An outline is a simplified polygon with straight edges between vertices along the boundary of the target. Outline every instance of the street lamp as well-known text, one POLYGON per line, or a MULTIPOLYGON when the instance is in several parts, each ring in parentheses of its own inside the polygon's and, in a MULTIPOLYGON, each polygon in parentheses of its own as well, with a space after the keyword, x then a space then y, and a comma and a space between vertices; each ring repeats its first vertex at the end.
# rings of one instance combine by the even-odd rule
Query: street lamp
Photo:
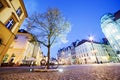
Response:
POLYGON ((97 63, 99 64, 98 58, 97 57, 96 52, 93 45, 93 41, 94 37, 93 36, 89 36, 89 39, 91 43, 93 51, 91 52, 94 52, 97 63))

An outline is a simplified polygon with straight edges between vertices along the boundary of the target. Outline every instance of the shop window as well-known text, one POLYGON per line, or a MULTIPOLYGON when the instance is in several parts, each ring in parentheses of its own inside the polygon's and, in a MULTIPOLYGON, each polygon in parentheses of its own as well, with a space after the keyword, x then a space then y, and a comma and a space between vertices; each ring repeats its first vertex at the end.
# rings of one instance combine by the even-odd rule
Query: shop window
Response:
POLYGON ((14 19, 10 19, 6 24, 5 26, 9 29, 11 30, 15 23, 14 19))
POLYGON ((20 16, 22 13, 21 7, 20 9, 19 7, 16 11, 17 14, 20 18, 20 16))

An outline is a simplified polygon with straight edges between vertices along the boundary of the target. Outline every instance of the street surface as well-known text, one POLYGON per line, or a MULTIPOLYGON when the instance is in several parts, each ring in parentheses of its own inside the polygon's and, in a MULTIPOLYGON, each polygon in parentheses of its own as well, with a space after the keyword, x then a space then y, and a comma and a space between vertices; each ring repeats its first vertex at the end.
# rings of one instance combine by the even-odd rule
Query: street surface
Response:
POLYGON ((63 72, 56 71, 48 72, 30 72, 30 67, 0 67, 0 80, 120 80, 120 64, 116 63, 111 63, 109 64, 92 64, 80 65, 64 66, 60 66, 59 69, 63 69, 63 72))

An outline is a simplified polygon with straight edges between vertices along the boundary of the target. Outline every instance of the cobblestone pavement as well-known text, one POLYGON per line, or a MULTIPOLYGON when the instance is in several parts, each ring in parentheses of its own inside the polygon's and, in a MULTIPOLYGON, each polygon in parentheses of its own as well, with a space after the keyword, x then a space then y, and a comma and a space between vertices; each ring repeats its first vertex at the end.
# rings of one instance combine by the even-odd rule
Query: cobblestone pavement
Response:
POLYGON ((63 72, 56 71, 50 72, 30 72, 29 69, 31 68, 27 67, 0 67, 0 80, 120 80, 120 64, 89 64, 87 65, 76 65, 68 66, 64 66, 58 67, 64 70, 63 71, 63 72))

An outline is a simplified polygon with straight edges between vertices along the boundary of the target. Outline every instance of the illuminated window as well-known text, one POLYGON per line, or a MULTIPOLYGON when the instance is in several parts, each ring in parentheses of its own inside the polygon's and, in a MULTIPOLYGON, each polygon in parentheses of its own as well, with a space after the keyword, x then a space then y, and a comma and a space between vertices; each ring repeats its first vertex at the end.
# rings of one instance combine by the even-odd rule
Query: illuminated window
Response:
POLYGON ((0 9, 3 8, 3 5, 0 1, 0 9))
POLYGON ((9 29, 11 30, 15 23, 14 19, 10 19, 6 24, 5 26, 9 29))
POLYGON ((16 12, 19 17, 21 17, 19 16, 23 13, 22 12, 21 8, 18 8, 16 12))
POLYGON ((112 28, 112 33, 114 33, 118 32, 118 31, 115 27, 113 30, 112 28))
POLYGON ((118 36, 117 34, 115 37, 116 40, 119 40, 120 38, 119 34, 118 36))

